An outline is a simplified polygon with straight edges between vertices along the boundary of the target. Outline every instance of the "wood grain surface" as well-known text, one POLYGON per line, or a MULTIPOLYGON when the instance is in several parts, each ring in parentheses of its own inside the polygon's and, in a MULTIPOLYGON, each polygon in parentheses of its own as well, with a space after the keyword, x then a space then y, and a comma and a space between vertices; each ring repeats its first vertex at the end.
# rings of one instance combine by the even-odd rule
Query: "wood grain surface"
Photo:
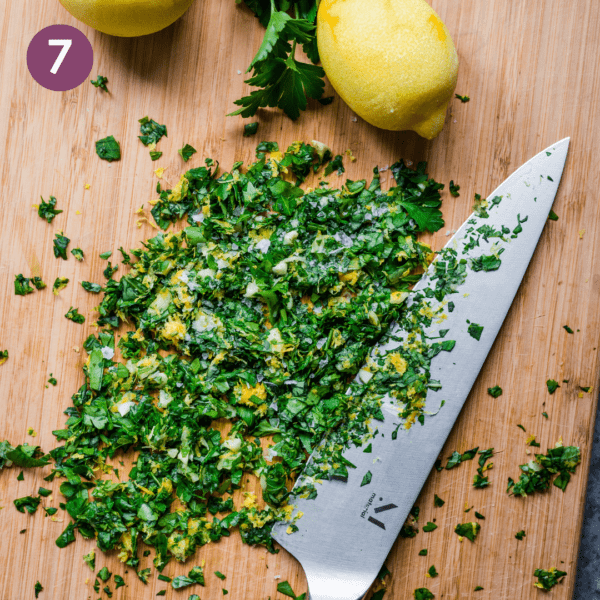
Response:
MULTIPOLYGON (((590 0, 431 0, 452 35, 461 61, 457 92, 472 97, 468 104, 452 101, 443 133, 430 143, 411 133, 382 132, 356 118, 337 96, 329 107, 314 102, 296 123, 273 111, 262 111, 256 138, 242 138, 243 120, 224 116, 247 89, 243 73, 260 44, 264 30, 248 11, 229 0, 197 0, 183 18, 162 32, 139 39, 119 39, 103 35, 75 21, 56 0, 4 0, 0 5, 0 349, 8 349, 10 358, 0 369, 0 439, 40 444, 46 451, 55 446, 51 431, 62 427, 71 396, 82 383, 83 340, 92 332, 93 310, 99 299, 80 289, 79 280, 102 281, 100 252, 135 247, 155 231, 134 212, 155 197, 156 167, 166 167, 164 178, 174 184, 185 167, 176 150, 189 142, 199 151, 186 166, 199 166, 208 155, 228 169, 234 160, 251 160, 258 140, 275 140, 284 146, 296 139, 323 141, 340 153, 349 148, 359 160, 346 164, 348 178, 367 178, 375 165, 384 167, 399 159, 429 161, 429 173, 439 181, 460 183, 461 195, 456 199, 444 192, 446 227, 429 240, 436 249, 446 244, 446 231, 457 228, 470 213, 475 192, 488 194, 518 166, 553 142, 571 135, 571 149, 554 209, 560 219, 547 225, 515 302, 443 453, 479 446, 496 448, 490 488, 478 491, 471 486, 476 462, 431 475, 419 499, 421 525, 435 519, 439 529, 396 544, 386 564, 392 572, 385 599, 410 599, 415 588, 428 587, 438 599, 538 599, 544 593, 533 587, 533 569, 557 566, 569 575, 544 598, 566 600, 572 596, 599 379, 600 286, 600 2, 590 0), (94 47, 93 73, 108 76, 110 95, 86 83, 66 93, 46 91, 31 78, 26 67, 26 48, 36 32, 55 22, 74 25, 85 33, 94 47), (506 495, 507 477, 518 477, 518 465, 529 461, 526 437, 535 433, 543 451, 560 439, 582 447, 583 462, 565 493, 554 487, 547 493, 517 499, 506 495), (147 115, 168 126, 169 137, 159 142, 163 157, 153 164, 138 138, 138 119, 147 115), (41 275, 50 285, 59 274, 72 281, 56 298, 49 289, 22 298, 12 293, 16 274, 41 275), (60 229, 87 254, 83 263, 54 259, 51 239, 60 229), (477 542, 459 541, 452 528, 472 516, 463 512, 466 505, 486 515, 477 542), (110 164, 95 156, 94 141, 111 134, 121 142, 123 160, 110 164), (49 225, 38 217, 31 205, 53 194, 64 211, 49 225), (71 305, 87 316, 84 326, 63 318, 71 305), (552 396, 546 391, 546 379, 569 380, 552 396), (499 384, 505 393, 495 400, 485 390, 499 384), (434 492, 447 501, 443 508, 433 508, 434 492), (433 563, 440 575, 432 580, 424 575, 433 563), (594 386, 593 392, 578 396, 579 386, 594 386), (50 372, 59 380, 56 387, 46 385, 50 372), (521 528, 527 532, 523 542, 513 537, 521 528), (29 426, 39 433, 35 439, 26 433, 29 426), (566 323, 576 331, 570 336, 562 327, 566 323), (417 556, 420 549, 428 547, 428 557, 417 556)), ((82 600, 108 596, 92 592, 93 575, 81 558, 94 544, 80 538, 62 551, 53 543, 68 521, 54 522, 40 510, 33 516, 16 512, 12 500, 36 492, 50 468, 26 471, 24 481, 17 481, 18 468, 0 473, 0 600, 33 599, 36 579, 44 585, 40 600, 82 600)), ((125 577, 127 585, 114 593, 115 600, 150 599, 167 587, 166 600, 197 594, 204 600, 217 600, 227 588, 231 600, 281 599, 276 582, 288 579, 297 594, 307 589, 302 569, 284 550, 274 556, 242 544, 237 534, 201 549, 186 565, 170 563, 164 572, 173 577, 206 560, 207 586, 175 591, 152 576, 146 587, 112 555, 97 554, 97 564, 125 577), (217 569, 228 576, 223 583, 212 574, 217 569)), ((58 480, 51 484, 54 494, 42 504, 59 506, 58 480)))

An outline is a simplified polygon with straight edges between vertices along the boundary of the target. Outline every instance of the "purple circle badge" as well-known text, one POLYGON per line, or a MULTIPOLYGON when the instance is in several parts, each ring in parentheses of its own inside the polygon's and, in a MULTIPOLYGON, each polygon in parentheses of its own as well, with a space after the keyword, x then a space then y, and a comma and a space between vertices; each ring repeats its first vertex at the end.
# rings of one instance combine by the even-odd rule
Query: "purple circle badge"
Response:
POLYGON ((93 65, 93 49, 87 37, 80 30, 68 25, 52 25, 43 29, 35 35, 29 45, 27 52, 27 65, 30 73, 37 83, 47 89, 55 91, 68 91, 78 86, 86 80, 90 73, 93 65))

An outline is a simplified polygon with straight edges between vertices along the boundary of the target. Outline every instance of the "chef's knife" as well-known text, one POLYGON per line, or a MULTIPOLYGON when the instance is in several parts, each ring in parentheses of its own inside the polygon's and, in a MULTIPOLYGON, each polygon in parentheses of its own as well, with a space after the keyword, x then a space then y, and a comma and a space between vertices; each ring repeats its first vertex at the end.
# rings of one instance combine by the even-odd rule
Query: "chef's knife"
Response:
MULTIPOLYGON (((371 441, 372 453, 364 453, 361 447, 349 448, 343 456, 357 468, 351 469, 347 482, 334 479, 317 484, 318 496, 314 499, 294 498, 295 512, 302 511, 304 515, 296 521, 297 531, 290 533, 289 523, 277 523, 271 536, 301 562, 307 576, 310 600, 358 600, 367 592, 397 537, 447 438, 490 350, 521 282, 551 209, 563 171, 570 139, 566 138, 541 152, 522 166, 498 187, 488 198, 489 206, 487 219, 475 213, 463 224, 446 246, 456 250, 460 258, 472 259, 485 253, 494 253, 502 259, 500 269, 490 272, 467 269, 467 277, 454 294, 446 297, 455 304, 451 313, 446 304, 438 307, 445 314, 443 325, 438 318, 424 331, 428 337, 437 337, 441 328, 449 330, 445 339, 457 340, 452 352, 440 352, 431 363, 431 376, 441 382, 441 390, 428 392, 426 409, 430 414, 439 407, 443 398, 445 404, 437 413, 426 416, 423 426, 418 423, 393 435, 399 424, 398 409, 389 397, 384 399, 382 409, 386 421, 377 424, 378 433, 371 441), (481 225, 489 225, 498 230, 508 226, 510 231, 501 242, 493 236, 472 249, 468 241, 481 225), (468 332, 469 323, 483 326, 479 341, 468 332), (372 472, 371 483, 361 486, 366 471, 372 472)), ((432 285, 433 264, 415 287, 413 293, 432 285)), ((377 348, 380 355, 398 347, 401 342, 393 341, 377 348)), ((301 475, 295 487, 304 483, 301 475)))

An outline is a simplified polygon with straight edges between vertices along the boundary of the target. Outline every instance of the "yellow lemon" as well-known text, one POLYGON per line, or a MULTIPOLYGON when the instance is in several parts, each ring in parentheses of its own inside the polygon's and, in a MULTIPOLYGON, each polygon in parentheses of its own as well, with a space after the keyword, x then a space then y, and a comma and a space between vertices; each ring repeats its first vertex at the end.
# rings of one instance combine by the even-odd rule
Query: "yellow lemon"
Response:
POLYGON ((194 0, 60 0, 61 4, 77 19, 95 29, 108 34, 123 37, 134 37, 153 33, 167 27, 184 14, 194 0))
POLYGON ((412 130, 429 140, 439 134, 443 126, 447 106, 455 91, 458 69, 458 59, 452 40, 446 27, 429 5, 423 0, 321 0, 317 20, 317 40, 323 68, 336 91, 352 110, 372 125, 389 130, 412 130))

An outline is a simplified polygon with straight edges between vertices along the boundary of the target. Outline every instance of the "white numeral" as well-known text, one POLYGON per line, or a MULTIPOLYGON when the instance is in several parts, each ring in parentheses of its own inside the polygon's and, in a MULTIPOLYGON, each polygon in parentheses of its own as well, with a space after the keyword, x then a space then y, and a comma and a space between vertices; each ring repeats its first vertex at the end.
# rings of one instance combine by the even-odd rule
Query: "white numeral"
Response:
POLYGON ((51 46, 63 46, 63 47, 59 54, 50 71, 52 74, 56 74, 61 65, 65 58, 72 44, 72 39, 65 39, 61 40, 57 39, 52 39, 47 42, 51 46))

